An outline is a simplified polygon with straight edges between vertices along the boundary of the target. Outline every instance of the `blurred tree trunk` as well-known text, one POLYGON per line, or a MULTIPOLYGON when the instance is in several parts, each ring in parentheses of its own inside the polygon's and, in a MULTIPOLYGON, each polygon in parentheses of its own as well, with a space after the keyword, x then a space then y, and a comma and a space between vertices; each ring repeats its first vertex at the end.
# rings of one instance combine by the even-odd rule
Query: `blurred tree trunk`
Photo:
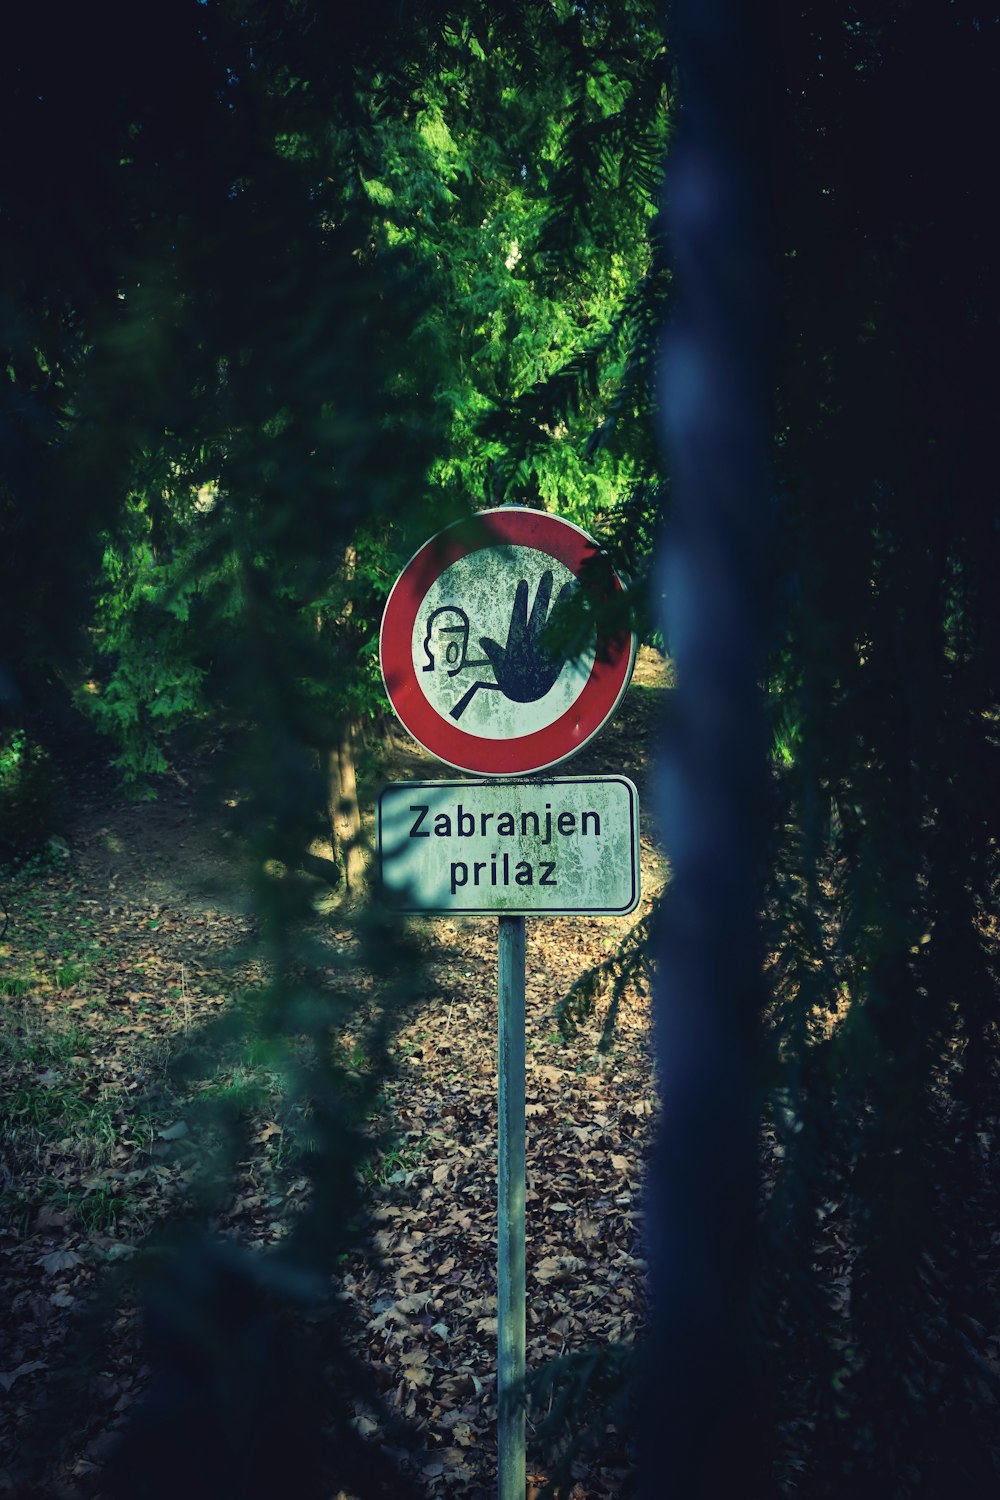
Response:
POLYGON ((362 839, 362 828, 356 781, 355 752, 360 726, 355 719, 347 719, 342 722, 336 742, 324 750, 328 809, 333 860, 339 871, 345 893, 355 896, 363 892, 366 882, 366 864, 362 839))
POLYGON ((758 929, 760 858, 767 792, 759 685, 763 655, 763 556, 768 506, 770 286, 764 219, 767 200, 761 132, 763 70, 752 10, 727 0, 678 0, 669 13, 668 41, 679 72, 680 119, 666 168, 665 212, 676 299, 662 357, 658 417, 671 485, 672 510, 658 565, 666 640, 678 673, 675 713, 660 766, 660 813, 672 875, 659 936, 655 1002, 656 1058, 664 1113, 648 1180, 653 1310, 649 1360, 643 1382, 643 1486, 646 1499, 721 1500, 767 1493, 751 1316, 755 1248, 759 1026, 763 989, 758 929))
MULTIPOLYGON (((365 888, 367 871, 362 838, 362 825, 357 793, 356 750, 360 738, 362 725, 357 715, 345 714, 340 717, 335 741, 322 751, 332 858, 338 872, 344 893, 349 896, 359 896, 365 888)), ((336 631, 338 646, 341 651, 351 651, 354 601, 350 594, 357 573, 358 557, 356 545, 349 543, 344 550, 341 575, 345 592, 344 600, 335 620, 331 622, 321 612, 317 617, 317 628, 320 633, 332 623, 336 631)))

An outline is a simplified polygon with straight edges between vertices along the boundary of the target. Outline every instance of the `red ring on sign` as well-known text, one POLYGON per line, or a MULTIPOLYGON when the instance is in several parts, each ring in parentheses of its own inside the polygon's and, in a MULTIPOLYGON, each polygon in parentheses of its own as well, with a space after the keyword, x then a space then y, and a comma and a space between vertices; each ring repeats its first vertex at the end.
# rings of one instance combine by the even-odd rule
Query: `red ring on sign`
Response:
MULTIPOLYGON (((519 737, 495 740, 472 735, 437 713, 421 689, 412 658, 412 627, 425 598, 437 578, 458 559, 482 548, 506 544, 533 547, 560 562, 578 578, 582 578, 586 563, 600 553, 595 541, 572 522, 524 507, 504 507, 449 526, 425 543, 400 573, 386 603, 380 634, 380 661, 387 694, 404 727, 423 747, 453 767, 488 776, 516 776, 546 769, 574 754, 596 734, 616 708, 630 679, 635 651, 635 638, 627 634, 599 644, 590 677, 573 704, 548 726, 519 737)), ((609 568, 610 593, 622 593, 622 583, 609 568)))

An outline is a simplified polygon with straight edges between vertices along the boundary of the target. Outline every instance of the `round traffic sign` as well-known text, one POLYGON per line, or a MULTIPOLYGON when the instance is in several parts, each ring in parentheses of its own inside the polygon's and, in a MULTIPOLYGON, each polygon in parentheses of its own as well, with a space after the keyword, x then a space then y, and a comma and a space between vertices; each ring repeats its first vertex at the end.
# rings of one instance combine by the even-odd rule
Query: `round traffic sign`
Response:
POLYGON ((559 604, 580 588, 606 595, 623 587, 611 567, 595 567, 600 548, 581 528, 556 516, 522 507, 502 507, 449 526, 425 543, 401 572, 386 603, 380 635, 380 660, 387 694, 403 725, 423 747, 450 765, 479 775, 505 777, 525 775, 557 765, 591 740, 617 708, 631 677, 636 641, 629 633, 598 641, 595 631, 585 649, 571 657, 555 654, 546 628, 559 604))

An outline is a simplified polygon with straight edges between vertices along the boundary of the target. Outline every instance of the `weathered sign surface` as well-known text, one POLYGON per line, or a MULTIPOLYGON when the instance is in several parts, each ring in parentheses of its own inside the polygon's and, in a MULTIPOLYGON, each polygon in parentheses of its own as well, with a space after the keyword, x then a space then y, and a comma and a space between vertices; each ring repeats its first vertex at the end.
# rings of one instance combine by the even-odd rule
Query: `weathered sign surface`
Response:
POLYGON ((406 782, 388 785, 380 795, 377 813, 379 858, 384 899, 401 911, 519 914, 623 914, 635 909, 640 897, 638 799, 634 784, 623 776, 480 783, 465 781, 406 782))
POLYGON ((487 776, 519 776, 549 768, 576 752, 597 733, 619 704, 632 674, 635 640, 627 633, 599 640, 595 629, 580 655, 558 654, 546 632, 556 607, 581 587, 597 597, 621 591, 621 584, 589 535, 568 521, 523 507, 502 507, 447 528, 425 544, 403 570, 386 603, 380 638, 380 657, 387 694, 404 726, 423 747, 456 768, 487 776))

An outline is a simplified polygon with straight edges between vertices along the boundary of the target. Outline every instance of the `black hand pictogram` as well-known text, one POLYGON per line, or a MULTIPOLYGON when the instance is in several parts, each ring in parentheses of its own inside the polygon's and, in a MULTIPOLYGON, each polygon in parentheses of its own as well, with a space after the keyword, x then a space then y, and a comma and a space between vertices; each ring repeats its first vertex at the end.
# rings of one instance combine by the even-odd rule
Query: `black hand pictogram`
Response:
MULTIPOLYGON (((535 701, 545 696, 555 683, 565 663, 565 657, 555 658, 542 640, 548 623, 553 577, 551 569, 541 575, 536 596, 529 615, 528 608, 529 584, 523 578, 516 587, 506 647, 488 637, 480 637, 480 645, 494 671, 496 682, 476 681, 449 712, 457 722, 479 690, 498 690, 511 701, 525 703, 535 701)), ((576 588, 576 580, 569 580, 562 587, 556 599, 556 608, 576 588)))
MULTIPOLYGON (((537 593, 529 615, 528 608, 529 584, 523 578, 517 585, 506 645, 502 647, 492 638, 480 637, 480 645, 493 668, 498 688, 510 700, 523 703, 535 701, 545 696, 555 683, 565 663, 564 658, 554 659, 542 641, 548 621, 553 579, 552 570, 546 570, 540 578, 537 593)), ((573 591, 574 581, 568 581, 562 587, 556 600, 556 607, 573 591)))

